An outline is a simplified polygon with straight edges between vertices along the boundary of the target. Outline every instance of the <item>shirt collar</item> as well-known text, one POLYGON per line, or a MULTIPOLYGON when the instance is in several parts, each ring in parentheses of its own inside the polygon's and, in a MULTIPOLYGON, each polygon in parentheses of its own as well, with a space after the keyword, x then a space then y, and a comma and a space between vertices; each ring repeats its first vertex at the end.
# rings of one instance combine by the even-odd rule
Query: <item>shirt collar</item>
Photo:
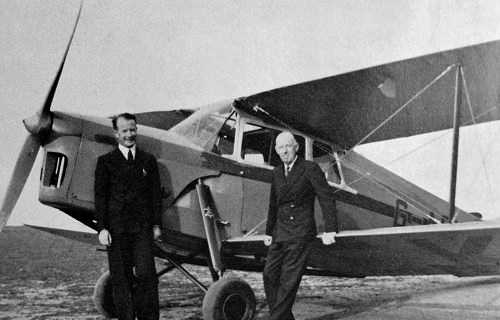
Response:
POLYGON ((136 145, 134 144, 130 149, 120 144, 118 146, 119 149, 126 159, 128 159, 128 153, 131 149, 134 160, 136 157, 136 145))
POLYGON ((296 161, 298 157, 296 154, 295 157, 291 163, 287 165, 285 163, 284 165, 286 169, 286 165, 287 167, 288 165, 289 171, 293 168, 294 164, 296 161))

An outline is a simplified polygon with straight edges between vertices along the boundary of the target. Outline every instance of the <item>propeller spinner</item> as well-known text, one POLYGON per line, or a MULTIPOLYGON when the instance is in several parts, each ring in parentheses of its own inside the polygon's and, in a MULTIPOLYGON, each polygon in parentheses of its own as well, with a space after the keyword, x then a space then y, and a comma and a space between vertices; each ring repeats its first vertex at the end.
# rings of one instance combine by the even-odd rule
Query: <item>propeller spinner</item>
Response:
POLYGON ((26 128, 29 133, 26 138, 18 158, 9 183, 8 188, 3 198, 2 205, 0 209, 0 232, 1 232, 14 208, 27 180, 36 159, 40 146, 44 145, 51 133, 53 120, 53 116, 50 111, 52 103, 68 52, 73 39, 80 16, 82 5, 81 3, 73 30, 58 71, 45 100, 44 104, 36 114, 24 120, 23 121, 26 128))

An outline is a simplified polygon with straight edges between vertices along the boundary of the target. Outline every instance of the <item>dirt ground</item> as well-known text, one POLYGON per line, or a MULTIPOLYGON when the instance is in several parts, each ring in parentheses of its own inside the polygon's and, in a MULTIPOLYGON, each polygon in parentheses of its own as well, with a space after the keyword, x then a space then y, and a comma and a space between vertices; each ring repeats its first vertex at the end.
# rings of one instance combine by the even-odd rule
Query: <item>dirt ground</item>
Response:
MULTIPOLYGON (((89 245, 76 242, 25 227, 6 227, 0 235, 0 319, 104 319, 94 307, 92 296, 95 282, 107 268, 106 254, 89 245)), ((399 277, 371 277, 363 279, 333 278, 306 276, 301 285, 294 310, 299 319, 320 319, 327 315, 336 319, 345 317, 388 302, 401 299, 415 293, 453 285, 462 280, 449 276, 399 277)), ((203 292, 175 270, 159 279, 161 319, 179 319, 202 320, 201 307, 203 299, 203 292)), ((240 272, 229 272, 246 280, 253 287, 257 300, 257 320, 267 319, 267 311, 260 273, 240 272)), ((211 278, 207 268, 189 265, 184 266, 206 285, 210 284, 211 278)))

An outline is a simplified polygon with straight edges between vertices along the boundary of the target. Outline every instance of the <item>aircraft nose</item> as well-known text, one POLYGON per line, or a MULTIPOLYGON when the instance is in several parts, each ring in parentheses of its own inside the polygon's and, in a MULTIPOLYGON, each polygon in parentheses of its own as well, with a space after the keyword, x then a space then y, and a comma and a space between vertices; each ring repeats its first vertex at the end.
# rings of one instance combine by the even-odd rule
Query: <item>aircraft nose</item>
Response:
POLYGON ((36 129, 37 126, 40 119, 40 116, 36 114, 34 114, 34 115, 23 120, 24 125, 28 131, 28 132, 33 133, 35 133, 36 129))
POLYGON ((52 125, 52 117, 50 112, 45 112, 41 111, 43 112, 38 112, 32 116, 23 120, 23 123, 26 128, 28 132, 39 138, 39 140, 43 142, 46 139, 50 133, 52 125))

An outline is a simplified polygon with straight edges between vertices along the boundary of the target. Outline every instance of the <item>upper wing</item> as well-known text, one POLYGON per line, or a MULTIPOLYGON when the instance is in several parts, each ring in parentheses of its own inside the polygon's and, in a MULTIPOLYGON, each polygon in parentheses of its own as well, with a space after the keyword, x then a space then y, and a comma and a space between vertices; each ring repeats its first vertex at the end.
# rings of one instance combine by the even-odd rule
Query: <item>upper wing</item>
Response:
POLYGON ((239 99, 235 103, 235 107, 268 122, 281 122, 296 130, 334 143, 349 150, 360 142, 373 142, 451 128, 453 124, 454 93, 456 80, 454 64, 462 64, 467 90, 462 90, 462 124, 471 124, 474 116, 478 122, 496 120, 500 118, 500 113, 497 108, 500 98, 500 41, 488 43, 442 52, 365 69, 268 91, 239 99), (375 133, 364 139, 371 132, 443 73, 443 75, 375 133), (474 115, 472 116, 468 106, 467 91, 469 95, 474 115), (270 115, 254 109, 255 105, 261 108, 270 115))

